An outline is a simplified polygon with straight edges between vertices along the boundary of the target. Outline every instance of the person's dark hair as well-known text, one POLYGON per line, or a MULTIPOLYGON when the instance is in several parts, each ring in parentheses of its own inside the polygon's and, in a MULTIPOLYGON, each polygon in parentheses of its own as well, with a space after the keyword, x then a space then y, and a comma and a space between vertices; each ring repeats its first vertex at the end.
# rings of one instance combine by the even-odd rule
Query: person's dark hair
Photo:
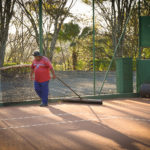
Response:
POLYGON ((33 51, 35 52, 31 55, 36 56, 42 56, 39 51, 33 51))

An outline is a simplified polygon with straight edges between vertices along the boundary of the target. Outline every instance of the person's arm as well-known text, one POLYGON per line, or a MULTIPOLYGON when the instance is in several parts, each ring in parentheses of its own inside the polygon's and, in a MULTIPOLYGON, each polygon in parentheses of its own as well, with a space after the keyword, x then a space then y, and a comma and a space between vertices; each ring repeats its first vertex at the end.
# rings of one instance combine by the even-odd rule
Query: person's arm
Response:
POLYGON ((56 77, 55 72, 51 63, 48 58, 43 59, 45 60, 45 65, 49 68, 51 73, 52 73, 53 77, 54 80, 56 77))
POLYGON ((53 79, 57 78, 56 77, 55 72, 53 68, 53 66, 50 70, 53 76, 53 79))

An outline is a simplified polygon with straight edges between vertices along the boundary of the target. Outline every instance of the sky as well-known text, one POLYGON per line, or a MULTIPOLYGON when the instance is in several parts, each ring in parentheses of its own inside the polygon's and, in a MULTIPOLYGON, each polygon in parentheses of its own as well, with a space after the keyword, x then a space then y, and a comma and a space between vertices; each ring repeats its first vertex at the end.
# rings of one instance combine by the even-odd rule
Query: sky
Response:
MULTIPOLYGON (((82 0, 73 0, 76 1, 73 7, 71 8, 70 12, 75 16, 81 17, 84 18, 91 19, 92 21, 92 6, 90 6, 82 2, 82 0)), ((15 34, 15 28, 14 27, 10 27, 9 33, 15 34)), ((64 23, 66 23, 70 21, 70 19, 68 18, 66 19, 65 19, 64 23)), ((68 6, 70 4, 72 0, 68 0, 68 6)), ((79 23, 81 27, 83 25, 79 23)))
MULTIPOLYGON (((71 12, 78 15, 83 14, 91 14, 92 12, 92 6, 90 6, 82 2, 82 0, 77 0, 74 6, 71 10, 71 12)), ((69 3, 71 0, 68 0, 69 3)))
MULTIPOLYGON (((85 20, 85 19, 88 20, 90 20, 91 24, 92 22, 92 6, 90 6, 86 4, 83 2, 81 1, 83 0, 73 0, 75 1, 76 1, 74 5, 73 6, 70 11, 73 15, 79 17, 77 18, 81 18, 85 20)), ((88 21, 87 21, 85 25, 85 21, 83 25, 83 22, 75 22, 78 23, 81 27, 84 26, 85 26, 89 24, 88 21)), ((66 18, 68 19, 65 19, 65 23, 70 21, 70 18, 66 18)), ((68 0, 68 3, 69 5, 72 0, 68 0)))

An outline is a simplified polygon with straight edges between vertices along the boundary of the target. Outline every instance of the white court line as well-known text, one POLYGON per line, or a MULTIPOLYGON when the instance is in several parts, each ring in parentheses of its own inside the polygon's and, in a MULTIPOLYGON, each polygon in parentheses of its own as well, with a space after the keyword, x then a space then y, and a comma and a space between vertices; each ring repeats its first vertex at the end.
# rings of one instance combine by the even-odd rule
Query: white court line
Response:
MULTIPOLYGON (((75 112, 69 113, 65 112, 67 113, 56 114, 52 114, 42 115, 30 116, 20 117, 8 118, 4 118, 0 119, 0 121, 4 121, 19 120, 29 119, 36 118, 44 117, 57 116, 63 116, 78 115, 85 115, 92 116, 95 114, 88 112, 90 113, 81 113, 75 112)), ((102 117, 103 119, 103 117, 118 118, 131 118, 129 119, 134 118, 135 120, 135 117, 131 117, 121 116, 105 115, 97 114, 98 117, 102 117)), ((139 119, 141 119, 140 117, 139 119)))
MULTIPOLYGON (((83 119, 79 120, 72 120, 74 121, 69 120, 57 122, 53 122, 52 124, 52 122, 44 123, 36 124, 26 125, 16 126, 12 126, 1 128, 0 129, 1 130, 16 129, 23 128, 27 128, 41 126, 53 125, 62 124, 74 123, 83 122, 87 122, 94 121, 99 122, 98 119, 88 119, 86 120, 83 119)), ((100 120, 113 119, 126 119, 139 121, 150 122, 150 119, 133 118, 131 117, 124 117, 113 116, 109 117, 105 117, 99 118, 100 120)))
MULTIPOLYGON (((4 121, 15 120, 20 120, 34 118, 43 117, 56 116, 60 116, 73 115, 95 115, 91 113, 76 113, 78 112, 73 113, 69 113, 65 112, 67 113, 56 114, 52 114, 42 115, 30 116, 20 117, 8 118, 4 118, 0 119, 0 121, 4 121)), ((100 115, 103 116, 109 116, 107 115, 100 115)))
MULTIPOLYGON (((86 114, 84 113, 73 113, 69 114, 67 113, 64 113, 60 114, 51 114, 43 115, 29 116, 22 117, 8 118, 4 118, 0 119, 0 121, 3 121, 16 120, 28 119, 32 118, 43 117, 56 116, 70 115, 79 114, 86 114)), ((89 113, 88 112, 88 114, 89 114, 89 113)))
POLYGON ((0 128, 0 130, 14 129, 21 128, 27 128, 41 126, 51 125, 62 124, 74 123, 81 122, 91 121, 95 121, 98 119, 91 119, 87 120, 79 120, 69 121, 71 120, 65 121, 55 122, 51 123, 53 122, 48 123, 44 123, 36 124, 29 125, 15 126, 11 126, 4 128, 0 128))

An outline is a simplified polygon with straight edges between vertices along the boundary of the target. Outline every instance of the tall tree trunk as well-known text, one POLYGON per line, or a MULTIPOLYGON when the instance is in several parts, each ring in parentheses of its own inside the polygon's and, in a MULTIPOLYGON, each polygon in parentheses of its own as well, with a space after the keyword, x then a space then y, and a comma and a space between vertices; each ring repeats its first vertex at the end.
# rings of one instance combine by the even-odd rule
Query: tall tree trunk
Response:
POLYGON ((54 33, 52 37, 52 39, 50 47, 50 60, 53 61, 53 57, 54 51, 56 44, 56 40, 57 42, 59 32, 64 21, 65 17, 60 21, 60 22, 59 24, 57 18, 55 21, 54 27, 55 25, 54 33))
POLYGON ((0 42, 0 67, 2 67, 4 63, 5 52, 7 39, 8 37, 8 25, 7 28, 3 31, 2 32, 0 39, 1 39, 0 42))
POLYGON ((77 68, 77 53, 75 49, 76 48, 73 48, 72 57, 73 70, 77 70, 76 66, 77 68))
POLYGON ((0 67, 2 67, 4 63, 5 51, 6 47, 6 43, 4 43, 0 42, 0 67))
POLYGON ((65 60, 65 56, 63 50, 62 44, 60 40, 60 46, 62 54, 64 64, 65 68, 65 71, 67 69, 65 60))
MULTIPOLYGON (((112 34, 113 48, 115 49, 119 40, 120 37, 123 31, 124 26, 127 19, 129 15, 130 10, 131 12, 131 7, 133 0, 128 1, 124 0, 112 0, 112 5, 111 7, 112 11, 111 9, 112 15, 111 20, 112 34)), ((120 43, 118 47, 118 50, 116 54, 117 57, 121 57, 123 56, 124 42, 124 34, 120 43)))
POLYGON ((6 48, 6 43, 8 38, 9 24, 13 14, 13 10, 14 6, 16 0, 5 0, 5 2, 1 0, 0 1, 0 67, 2 67, 4 63, 5 52, 6 48))
POLYGON ((53 60, 53 56, 56 43, 58 36, 58 32, 59 34, 58 30, 55 30, 53 36, 50 47, 50 60, 52 61, 53 60))
POLYGON ((34 30, 35 35, 35 39, 38 46, 39 46, 39 35, 37 26, 35 20, 32 15, 28 10, 25 5, 25 2, 22 0, 18 1, 20 0, 17 1, 20 6, 21 7, 22 7, 25 12, 25 13, 27 17, 30 21, 34 30))

